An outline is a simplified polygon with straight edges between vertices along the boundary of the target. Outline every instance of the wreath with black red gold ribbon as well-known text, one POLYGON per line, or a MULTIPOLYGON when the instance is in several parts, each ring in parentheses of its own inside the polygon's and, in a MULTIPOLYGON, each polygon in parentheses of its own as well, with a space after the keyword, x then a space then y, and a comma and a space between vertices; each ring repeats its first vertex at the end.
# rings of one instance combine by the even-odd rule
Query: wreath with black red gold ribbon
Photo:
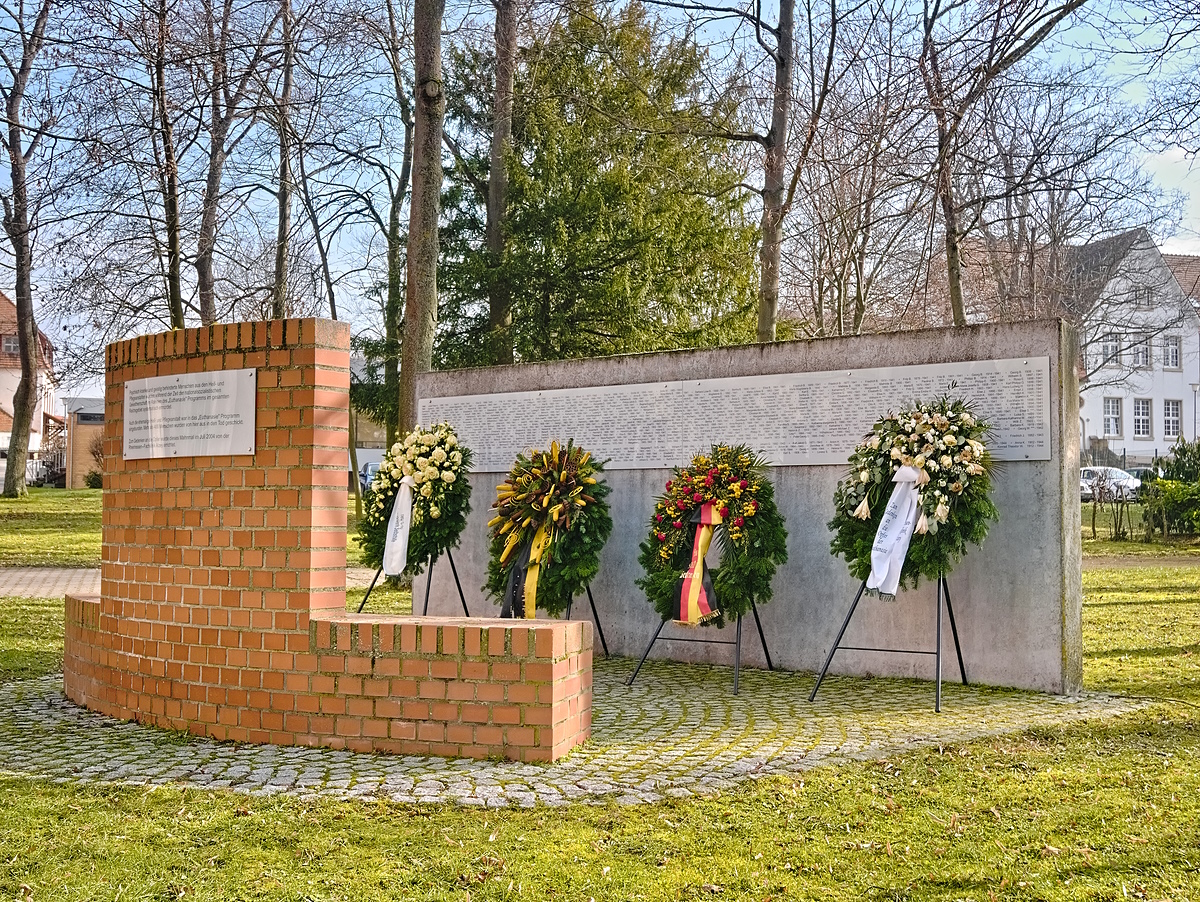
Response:
POLYGON ((656 499, 647 540, 641 544, 639 560, 646 575, 637 581, 662 618, 688 625, 711 624, 719 626, 750 611, 752 604, 768 602, 772 596, 772 580, 777 566, 787 562, 785 522, 775 503, 773 486, 766 474, 766 459, 746 446, 719 445, 696 455, 687 467, 675 468, 664 493, 656 499), (719 566, 709 570, 703 559, 715 537, 722 553, 719 566))
POLYGON ((599 556, 612 530, 612 520, 605 499, 611 489, 600 479, 604 465, 570 440, 564 447, 554 440, 548 450, 533 450, 528 456, 520 454, 504 482, 497 487, 497 500, 492 506, 496 513, 488 525, 491 532, 490 555, 485 591, 502 602, 502 617, 533 617, 538 607, 555 616, 564 611, 574 596, 586 589, 599 570, 599 556))

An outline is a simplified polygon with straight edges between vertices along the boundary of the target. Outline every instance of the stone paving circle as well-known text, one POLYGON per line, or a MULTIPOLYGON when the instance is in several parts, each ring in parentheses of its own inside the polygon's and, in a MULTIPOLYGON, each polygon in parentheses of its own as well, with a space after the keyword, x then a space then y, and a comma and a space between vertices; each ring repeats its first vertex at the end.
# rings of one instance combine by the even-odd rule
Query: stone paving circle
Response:
POLYGON ((740 695, 732 695, 732 670, 726 667, 648 661, 632 688, 625 685, 634 662, 618 658, 595 662, 593 739, 554 765, 360 754, 322 749, 244 745, 189 738, 95 714, 64 699, 60 675, 0 684, 0 773, 63 782, 220 788, 258 796, 285 793, 303 798, 380 799, 487 807, 655 802, 663 799, 715 795, 753 777, 792 773, 849 760, 879 758, 909 750, 1096 717, 1111 717, 1140 707, 1137 701, 1092 694, 1068 697, 944 684, 942 713, 933 712, 933 684, 899 680, 830 678, 813 705, 806 700, 814 679, 811 674, 742 669, 740 695))

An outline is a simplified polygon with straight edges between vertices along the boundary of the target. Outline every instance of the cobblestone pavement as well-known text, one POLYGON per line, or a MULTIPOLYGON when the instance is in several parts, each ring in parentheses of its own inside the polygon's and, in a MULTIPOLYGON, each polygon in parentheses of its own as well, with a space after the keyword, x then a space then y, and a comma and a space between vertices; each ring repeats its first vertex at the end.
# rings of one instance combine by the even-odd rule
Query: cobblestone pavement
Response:
POLYGON ((60 676, 0 684, 0 772, 64 782, 105 782, 136 785, 162 784, 229 789, 249 794, 454 803, 486 807, 560 805, 572 802, 637 804, 675 797, 716 794, 752 777, 798 771, 848 760, 878 758, 916 748, 1131 711, 1138 702, 1096 695, 1071 698, 945 685, 942 714, 933 713, 933 685, 906 681, 830 678, 814 705, 807 702, 813 675, 743 670, 740 696, 732 696, 730 668, 649 661, 633 688, 624 686, 633 662, 617 658, 596 663, 593 739, 560 762, 547 766, 495 761, 364 755, 330 750, 225 744, 173 734, 91 713, 63 699, 60 676))
POLYGON ((45 597, 58 597, 67 594, 98 594, 100 590, 100 570, 96 568, 52 568, 15 567, 0 569, 0 596, 45 597))

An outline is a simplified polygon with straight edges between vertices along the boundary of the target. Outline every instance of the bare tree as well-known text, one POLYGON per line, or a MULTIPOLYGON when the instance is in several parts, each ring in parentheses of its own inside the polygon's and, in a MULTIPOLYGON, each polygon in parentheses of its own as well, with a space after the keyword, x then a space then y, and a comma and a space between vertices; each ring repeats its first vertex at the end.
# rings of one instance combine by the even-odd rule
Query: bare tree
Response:
POLYGON ((439 197, 442 180, 441 152, 445 98, 442 79, 441 34, 444 0, 416 0, 414 22, 415 128, 413 146, 412 192, 408 239, 405 323, 400 380, 400 426, 407 431, 416 423, 416 381, 419 375, 430 370, 437 317, 437 272, 439 197))
POLYGON ((277 196, 277 228, 274 279, 272 289, 272 318, 282 319, 288 315, 287 300, 288 247, 291 228, 290 220, 292 183, 291 162, 291 101, 294 57, 292 11, 290 0, 280 0, 280 17, 282 25, 283 62, 282 85, 276 105, 276 124, 279 153, 277 196))
POLYGON ((54 109, 47 96, 33 98, 29 93, 37 68, 46 64, 49 19, 56 6, 55 0, 41 0, 29 11, 23 5, 3 10, 3 79, 0 83, 0 99, 4 101, 7 126, 0 134, 0 144, 9 162, 9 185, 0 194, 4 214, 3 225, 13 256, 21 376, 13 401, 13 424, 9 442, 3 494, 7 498, 27 495, 25 476, 32 420, 37 398, 39 347, 32 292, 37 199, 30 197, 30 166, 55 122, 54 109), (36 121, 26 123, 31 114, 36 121))
POLYGON ((954 325, 968 324, 963 298, 961 245, 964 233, 955 188, 958 154, 968 136, 962 133, 963 123, 979 121, 971 115, 994 81, 1041 45, 1061 22, 1085 4, 1084 0, 924 0, 921 25, 922 45, 917 63, 936 130, 935 193, 944 229, 947 289, 954 325))
POLYGON ((222 194, 222 181, 228 156, 253 125, 244 118, 256 108, 263 68, 272 64, 278 48, 274 41, 274 33, 283 13, 283 7, 275 4, 273 15, 255 15, 257 3, 252 0, 243 8, 236 5, 235 0, 199 0, 187 19, 191 25, 189 37, 197 62, 193 70, 197 92, 205 98, 203 132, 207 135, 205 176, 196 252, 193 262, 197 275, 201 323, 209 324, 217 322, 215 258, 222 194))

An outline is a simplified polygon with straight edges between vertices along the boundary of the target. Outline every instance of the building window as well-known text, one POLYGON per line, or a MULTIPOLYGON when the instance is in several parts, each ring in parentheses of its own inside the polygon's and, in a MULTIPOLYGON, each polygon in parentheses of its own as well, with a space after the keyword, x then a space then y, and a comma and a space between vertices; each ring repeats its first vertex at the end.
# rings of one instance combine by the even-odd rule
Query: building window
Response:
POLYGON ((1120 437, 1122 432, 1121 398, 1103 398, 1103 416, 1104 436, 1120 437))
POLYGON ((1145 339, 1135 344, 1132 349, 1133 365, 1136 368, 1149 368, 1151 361, 1151 348, 1149 339, 1145 339))
POLYGON ((1121 347, 1120 336, 1115 333, 1109 333, 1102 337, 1101 346, 1101 365, 1112 363, 1120 364, 1121 359, 1121 347))
POLYGON ((1151 288, 1147 286, 1137 286, 1134 290, 1134 300, 1135 306, 1143 308, 1149 308, 1153 306, 1152 293, 1151 288))
POLYGON ((5 335, 2 339, 2 351, 6 354, 19 354, 19 337, 16 335, 5 335))
POLYGON ((1165 336, 1163 344, 1163 367, 1169 369, 1181 369, 1181 338, 1178 336, 1165 336))
POLYGON ((1164 425, 1163 432, 1164 438, 1176 438, 1180 436, 1182 407, 1182 402, 1178 400, 1166 400, 1163 402, 1164 408, 1164 425))
POLYGON ((1144 439, 1152 437, 1151 425, 1152 421, 1152 404, 1150 399, 1135 399, 1133 403, 1133 432, 1134 438, 1140 438, 1144 439))

